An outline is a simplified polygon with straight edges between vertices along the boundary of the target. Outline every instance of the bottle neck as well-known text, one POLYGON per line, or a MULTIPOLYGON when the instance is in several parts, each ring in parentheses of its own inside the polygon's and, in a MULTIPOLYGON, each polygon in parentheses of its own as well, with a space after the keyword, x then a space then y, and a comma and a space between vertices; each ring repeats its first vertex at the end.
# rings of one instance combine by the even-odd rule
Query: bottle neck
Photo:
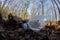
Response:
POLYGON ((24 28, 26 29, 30 29, 29 23, 24 23, 24 28))

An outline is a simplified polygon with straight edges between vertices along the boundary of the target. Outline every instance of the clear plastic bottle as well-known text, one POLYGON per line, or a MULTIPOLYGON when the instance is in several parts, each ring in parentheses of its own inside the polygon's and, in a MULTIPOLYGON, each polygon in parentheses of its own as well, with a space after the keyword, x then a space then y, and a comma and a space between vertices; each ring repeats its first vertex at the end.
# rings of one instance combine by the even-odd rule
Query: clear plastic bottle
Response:
POLYGON ((29 23, 30 29, 35 30, 33 31, 38 31, 44 27, 46 24, 47 26, 48 21, 50 21, 50 17, 46 16, 35 16, 31 18, 30 17, 29 23))
POLYGON ((48 25, 46 24, 50 21, 50 17, 48 16, 34 16, 32 17, 31 17, 27 23, 24 23, 24 29, 30 29, 37 32, 38 31, 44 27, 46 25, 48 25))

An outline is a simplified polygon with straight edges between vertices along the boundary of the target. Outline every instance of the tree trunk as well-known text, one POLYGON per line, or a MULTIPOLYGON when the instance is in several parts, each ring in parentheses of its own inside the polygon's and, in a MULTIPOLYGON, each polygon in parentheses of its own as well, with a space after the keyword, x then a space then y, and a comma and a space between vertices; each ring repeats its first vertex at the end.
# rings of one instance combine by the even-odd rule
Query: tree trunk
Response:
POLYGON ((44 15, 44 0, 42 0, 42 15, 44 15))
POLYGON ((55 16, 57 22, 57 16, 55 6, 53 0, 51 0, 52 3, 54 8, 55 16))
POLYGON ((55 1, 57 0, 54 0, 55 3, 58 9, 60 15, 60 9, 57 2, 55 1))

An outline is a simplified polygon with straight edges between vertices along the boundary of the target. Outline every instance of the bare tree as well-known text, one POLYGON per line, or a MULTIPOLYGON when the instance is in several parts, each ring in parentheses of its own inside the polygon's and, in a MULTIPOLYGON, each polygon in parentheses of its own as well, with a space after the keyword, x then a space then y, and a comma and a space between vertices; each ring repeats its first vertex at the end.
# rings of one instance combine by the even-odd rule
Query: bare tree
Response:
POLYGON ((37 8, 38 16, 40 16, 40 8, 37 8))
POLYGON ((44 0, 42 0, 42 15, 44 15, 44 0))
POLYGON ((2 7, 3 9, 5 5, 8 0, 5 0, 2 7))
POLYGON ((35 16, 35 11, 36 9, 34 5, 33 4, 31 11, 31 16, 35 16))
POLYGON ((59 21, 60 19, 60 8, 58 3, 60 3, 56 1, 58 0, 54 0, 55 5, 56 4, 59 14, 59 21))
POLYGON ((53 7, 55 14, 56 22, 57 20, 57 15, 54 3, 54 1, 52 0, 51 1, 53 5, 53 7))
POLYGON ((0 8, 2 4, 2 3, 0 0, 0 8))
POLYGON ((58 9, 60 15, 60 9, 58 4, 56 0, 54 0, 55 3, 58 9))
POLYGON ((58 0, 57 0, 59 4, 60 4, 60 1, 58 0))

